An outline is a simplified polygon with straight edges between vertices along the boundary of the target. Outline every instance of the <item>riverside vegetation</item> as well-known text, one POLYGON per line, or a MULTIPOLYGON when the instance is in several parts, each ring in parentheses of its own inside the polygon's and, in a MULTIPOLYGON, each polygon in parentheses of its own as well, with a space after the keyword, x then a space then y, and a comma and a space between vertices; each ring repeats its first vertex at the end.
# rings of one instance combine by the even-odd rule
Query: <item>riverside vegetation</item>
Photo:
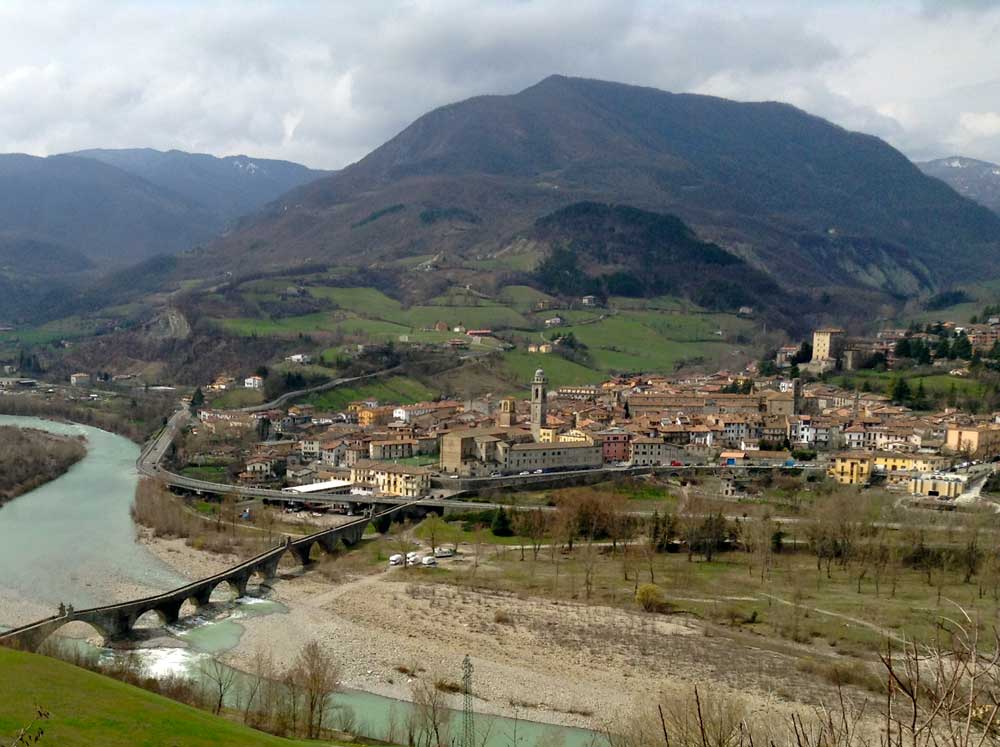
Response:
POLYGON ((25 429, 12 426, 0 426, 0 505, 41 485, 63 474, 74 464, 85 456, 86 450, 80 439, 58 435, 35 429, 25 429))

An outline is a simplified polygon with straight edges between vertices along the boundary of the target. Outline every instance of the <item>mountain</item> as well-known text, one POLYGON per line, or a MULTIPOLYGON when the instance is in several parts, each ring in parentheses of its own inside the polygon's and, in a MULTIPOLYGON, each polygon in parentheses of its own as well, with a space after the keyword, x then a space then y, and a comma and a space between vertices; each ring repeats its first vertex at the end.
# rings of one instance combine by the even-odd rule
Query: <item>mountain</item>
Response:
POLYGON ((69 156, 36 157, 18 154, 0 155, 0 235, 9 241, 36 242, 40 250, 81 254, 90 260, 106 264, 122 264, 162 253, 174 253, 211 238, 217 231, 219 220, 206 208, 122 170, 94 160, 69 156))
POLYGON ((941 180, 947 184, 960 194, 1000 214, 1000 165, 960 156, 939 159, 916 164, 925 174, 941 180))
POLYGON ((515 95, 478 97, 435 109, 354 165, 295 190, 268 206, 196 259, 199 270, 260 271, 306 261, 356 263, 412 255, 500 256, 543 216, 578 202, 598 202, 675 215, 692 227, 701 240, 714 243, 788 287, 847 287, 906 296, 993 271, 1000 256, 1000 218, 919 171, 906 157, 876 137, 848 131, 786 104, 746 103, 600 81, 553 76, 515 95))
MULTIPOLYGON (((213 239, 235 223, 242 214, 256 210, 288 190, 324 174, 293 163, 237 156, 225 158, 171 151, 165 153, 149 149, 99 150, 41 158, 18 154, 0 154, 0 296, 0 320, 34 319, 72 300, 71 291, 109 269, 126 267, 160 255, 172 255, 213 239)), ((87 307, 95 304, 94 289, 102 291, 108 287, 102 280, 87 293, 87 307)))
POLYGON ((657 214, 630 207, 583 202, 571 205, 540 218, 526 235, 526 239, 547 245, 549 251, 535 271, 536 282, 547 292, 567 296, 588 295, 638 297, 665 295, 684 296, 709 309, 730 310, 780 296, 782 291, 770 277, 717 246, 699 240, 683 222, 674 216, 657 214))
POLYGON ((78 151, 67 155, 96 160, 141 178, 152 184, 178 195, 212 212, 223 226, 243 215, 257 209, 292 189, 332 172, 314 170, 289 161, 251 158, 244 155, 223 157, 172 150, 165 152, 147 148, 132 149, 95 149, 78 151))

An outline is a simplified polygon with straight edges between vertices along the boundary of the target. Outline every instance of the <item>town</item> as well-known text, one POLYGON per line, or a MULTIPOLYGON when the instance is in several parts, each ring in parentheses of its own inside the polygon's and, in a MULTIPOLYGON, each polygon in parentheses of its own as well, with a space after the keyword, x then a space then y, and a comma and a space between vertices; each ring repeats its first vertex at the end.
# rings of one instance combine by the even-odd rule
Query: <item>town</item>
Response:
MULTIPOLYGON (((938 345, 937 335, 891 330, 872 340, 849 340, 841 329, 824 328, 813 332, 808 360, 798 360, 804 346, 783 347, 767 365, 752 363, 742 371, 673 377, 661 375, 615 376, 600 384, 550 388, 543 368, 527 383, 529 399, 508 397, 399 403, 369 400, 351 402, 345 410, 325 413, 308 404, 249 412, 198 408, 194 435, 203 432, 206 451, 184 449, 185 466, 221 463, 232 481, 245 487, 285 489, 303 496, 355 492, 402 497, 421 497, 466 485, 517 484, 509 478, 564 474, 569 485, 579 472, 714 466, 732 472, 754 467, 819 469, 841 485, 882 486, 948 509, 978 482, 968 467, 1000 457, 1000 417, 990 414, 971 414, 950 406, 937 411, 918 411, 886 394, 850 389, 823 381, 803 382, 813 374, 858 370, 874 359, 891 366, 900 364, 900 350, 938 345), (248 444, 246 434, 261 437, 248 444)), ((954 346, 969 345, 969 359, 992 350, 1000 324, 957 330, 954 346)), ((213 393, 238 385, 235 378, 220 376, 205 388, 213 393)), ((960 362, 944 359, 953 376, 968 375, 960 362)), ((263 379, 253 375, 242 381, 245 388, 260 388, 263 379)))

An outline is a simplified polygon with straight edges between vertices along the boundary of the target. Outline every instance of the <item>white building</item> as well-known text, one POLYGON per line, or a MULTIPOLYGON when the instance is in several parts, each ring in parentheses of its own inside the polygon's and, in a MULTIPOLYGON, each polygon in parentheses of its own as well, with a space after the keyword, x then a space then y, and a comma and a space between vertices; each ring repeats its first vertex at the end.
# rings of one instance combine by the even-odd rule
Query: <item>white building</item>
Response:
POLYGON ((263 377, 256 375, 245 378, 244 387, 248 389, 262 389, 264 384, 263 377))

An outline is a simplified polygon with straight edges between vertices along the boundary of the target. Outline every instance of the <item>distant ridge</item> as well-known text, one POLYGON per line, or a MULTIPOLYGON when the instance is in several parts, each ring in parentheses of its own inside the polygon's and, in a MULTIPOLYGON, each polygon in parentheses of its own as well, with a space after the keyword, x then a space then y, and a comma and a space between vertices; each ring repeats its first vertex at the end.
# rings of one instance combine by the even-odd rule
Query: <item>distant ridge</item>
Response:
POLYGON ((78 151, 69 155, 97 160, 125 171, 192 201, 216 214, 222 224, 228 224, 237 218, 253 211, 290 190, 331 173, 312 169, 289 161, 252 158, 245 155, 219 157, 176 150, 162 151, 146 148, 132 149, 97 149, 78 151))
POLYGON ((1000 165, 988 162, 960 156, 950 157, 924 162, 917 164, 925 174, 942 180, 960 194, 1000 214, 1000 165))

